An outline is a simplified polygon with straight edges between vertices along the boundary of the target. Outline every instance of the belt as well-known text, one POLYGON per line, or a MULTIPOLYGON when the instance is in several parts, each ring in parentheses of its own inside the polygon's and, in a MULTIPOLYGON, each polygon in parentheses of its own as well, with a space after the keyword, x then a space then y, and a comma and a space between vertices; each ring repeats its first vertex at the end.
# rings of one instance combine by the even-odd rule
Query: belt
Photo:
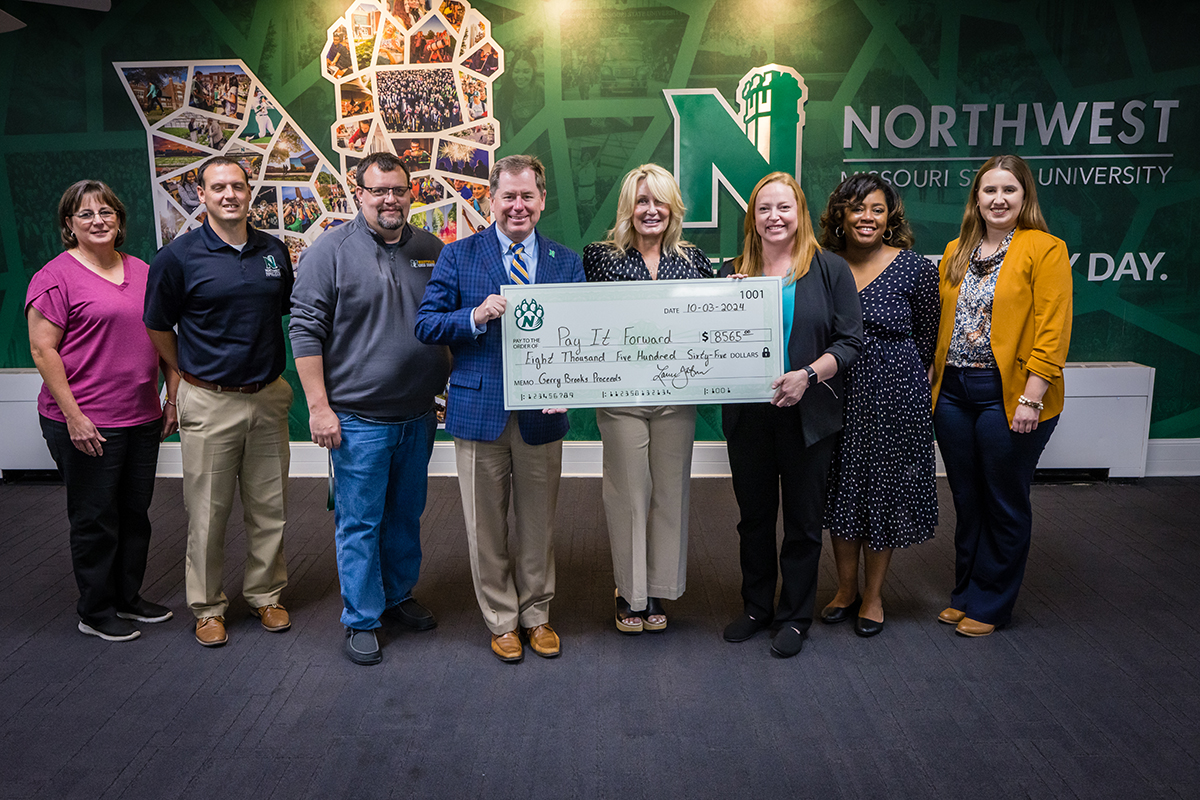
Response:
POLYGON ((230 393, 253 394, 258 392, 268 386, 270 382, 259 382, 242 386, 224 386, 204 380, 184 371, 180 371, 181 377, 187 382, 195 386, 212 391, 220 393, 230 393))

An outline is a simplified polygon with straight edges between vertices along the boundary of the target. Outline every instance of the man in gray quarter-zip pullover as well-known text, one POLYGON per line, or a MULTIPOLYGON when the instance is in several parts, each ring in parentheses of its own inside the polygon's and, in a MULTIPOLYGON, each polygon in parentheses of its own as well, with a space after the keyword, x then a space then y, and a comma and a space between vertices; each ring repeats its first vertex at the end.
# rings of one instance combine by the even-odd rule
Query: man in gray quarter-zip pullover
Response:
POLYGON ((433 397, 444 390, 451 366, 448 347, 423 345, 414 335, 415 315, 442 244, 438 238, 409 224, 410 178, 402 162, 390 153, 374 153, 361 160, 357 168, 359 214, 352 220, 323 234, 303 255, 297 273, 289 332, 297 369, 307 398, 312 441, 331 451, 335 477, 335 540, 344 608, 341 619, 346 628, 345 653, 357 664, 378 664, 382 657, 375 631, 384 615, 420 631, 436 626, 435 618, 411 596, 421 567, 420 518, 426 503, 427 471, 437 424, 433 397))

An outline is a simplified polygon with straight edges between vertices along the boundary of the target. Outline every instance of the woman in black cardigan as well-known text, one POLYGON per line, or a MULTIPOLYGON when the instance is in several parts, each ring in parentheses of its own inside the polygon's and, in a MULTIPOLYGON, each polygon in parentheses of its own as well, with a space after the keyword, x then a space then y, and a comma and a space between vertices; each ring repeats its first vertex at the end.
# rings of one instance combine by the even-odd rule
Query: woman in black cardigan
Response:
POLYGON ((862 336, 861 308, 851 272, 842 258, 823 251, 817 243, 803 192, 793 176, 778 171, 763 178, 751 194, 746 216, 743 254, 724 266, 722 274, 782 277, 784 286, 785 372, 771 384, 776 393, 770 403, 723 405, 723 424, 740 518, 743 614, 726 627, 723 638, 731 642, 743 642, 768 627, 777 630, 770 652, 784 658, 799 654, 813 618, 822 536, 822 521, 828 471, 836 433, 842 428, 842 375, 860 353, 862 336), (776 552, 776 521, 782 494, 784 536, 781 551, 776 552), (783 580, 777 608, 774 601, 778 574, 783 580))

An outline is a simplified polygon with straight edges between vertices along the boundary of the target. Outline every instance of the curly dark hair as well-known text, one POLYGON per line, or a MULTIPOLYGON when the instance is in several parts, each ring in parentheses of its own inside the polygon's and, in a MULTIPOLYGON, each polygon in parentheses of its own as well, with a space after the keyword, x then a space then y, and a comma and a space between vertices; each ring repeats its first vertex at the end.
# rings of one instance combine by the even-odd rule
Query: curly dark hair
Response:
POLYGON ((886 244, 904 249, 910 249, 914 243, 913 233, 905 217, 903 202, 896 190, 886 181, 874 173, 857 173, 846 178, 834 189, 820 218, 822 232, 820 241, 822 246, 835 251, 844 250, 846 245, 844 231, 840 232, 846 209, 860 202, 867 196, 877 190, 883 192, 888 209, 888 216, 884 239, 886 244))

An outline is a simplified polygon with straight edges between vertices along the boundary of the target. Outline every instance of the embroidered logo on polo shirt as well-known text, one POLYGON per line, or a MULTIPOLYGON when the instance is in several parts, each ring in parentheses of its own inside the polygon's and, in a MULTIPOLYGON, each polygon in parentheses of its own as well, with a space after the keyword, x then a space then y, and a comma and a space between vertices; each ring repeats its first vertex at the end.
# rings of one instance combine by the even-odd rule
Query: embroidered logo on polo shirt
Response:
POLYGON ((410 267, 416 269, 432 269, 435 265, 435 260, 410 259, 410 267))
POLYGON ((281 277, 281 270, 277 265, 274 256, 270 255, 264 256, 265 270, 265 277, 277 278, 281 277))

